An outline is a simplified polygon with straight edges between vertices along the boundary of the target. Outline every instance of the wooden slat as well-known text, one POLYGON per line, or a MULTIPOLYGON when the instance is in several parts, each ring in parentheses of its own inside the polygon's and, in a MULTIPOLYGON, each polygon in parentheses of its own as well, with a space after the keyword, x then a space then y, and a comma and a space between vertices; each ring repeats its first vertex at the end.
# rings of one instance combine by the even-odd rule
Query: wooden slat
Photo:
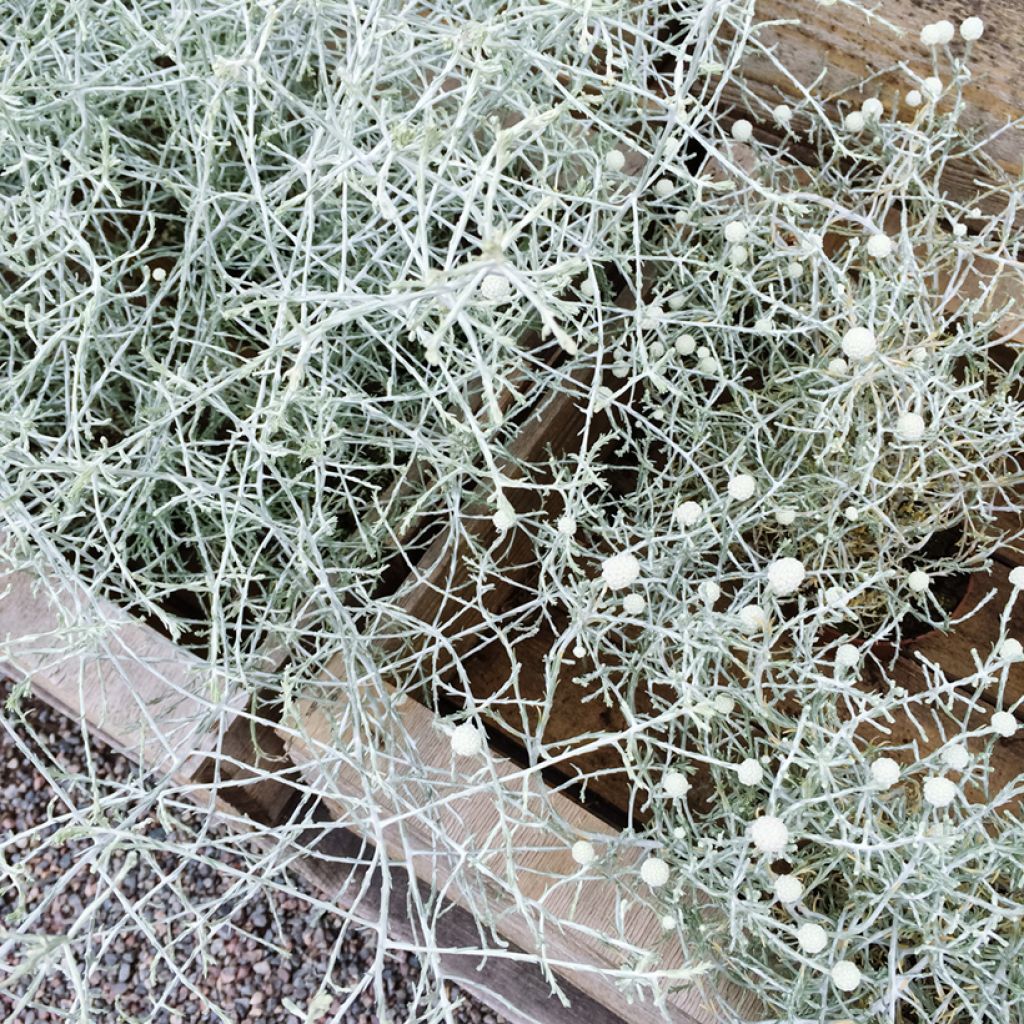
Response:
POLYGON ((888 755, 903 763, 915 761, 953 741, 959 742, 964 732, 979 734, 966 740, 967 749, 976 756, 989 746, 988 772, 979 772, 975 757, 966 772, 945 770, 962 788, 965 798, 972 803, 986 803, 998 793, 1005 791, 1010 795, 997 805, 1002 809, 1020 812, 1024 803, 1024 729, 1010 739, 994 736, 989 728, 993 707, 979 697, 973 688, 953 686, 942 698, 934 700, 935 690, 928 685, 920 664, 904 657, 897 661, 884 686, 888 687, 894 679, 909 692, 908 703, 892 712, 865 713, 856 730, 857 737, 866 745, 884 746, 888 755), (1016 782, 1016 791, 1006 789, 1016 782))
MULTIPOLYGON (((756 7, 758 23, 776 22, 758 29, 757 37, 764 50, 749 46, 741 71, 749 87, 765 106, 752 112, 741 90, 728 83, 723 95, 751 119, 759 136, 785 138, 769 114, 776 103, 800 97, 794 82, 806 87, 820 78, 815 94, 837 96, 846 93, 857 102, 871 94, 881 98, 890 112, 897 106, 905 117, 914 112, 901 101, 914 84, 906 73, 894 68, 902 62, 922 78, 936 73, 949 81, 949 62, 942 56, 937 72, 932 67, 933 51, 919 43, 920 28, 943 17, 957 23, 967 16, 979 15, 985 20, 985 35, 973 45, 970 65, 971 79, 965 91, 966 108, 960 121, 964 128, 988 135, 1024 114, 1024 78, 1018 71, 1024 51, 1024 6, 1016 0, 957 0, 941 5, 910 0, 888 0, 873 18, 843 3, 827 7, 816 0, 760 0, 756 7), (851 91, 875 71, 877 76, 862 95, 851 91), (771 49, 788 74, 779 69, 764 51, 771 49)), ((1021 142, 1019 130, 1005 133, 986 146, 986 153, 1014 177, 1020 170, 1021 142)), ((971 203, 979 190, 973 166, 953 162, 943 183, 953 195, 971 203)), ((799 136, 807 123, 798 115, 791 125, 799 136)), ((962 54, 965 44, 957 36, 952 49, 962 54)))
MULTIPOLYGON (((537 771, 525 771, 491 751, 476 761, 453 760, 450 742, 435 716, 416 701, 404 700, 396 711, 386 712, 379 725, 398 741, 408 743, 421 767, 411 775, 404 755, 389 764, 377 755, 385 783, 368 791, 366 781, 330 752, 353 747, 324 712, 305 708, 300 732, 288 735, 290 752, 318 793, 335 792, 334 805, 341 821, 358 823, 362 804, 373 803, 375 821, 366 816, 361 831, 396 861, 409 865, 420 876, 525 950, 536 950, 534 923, 543 928, 546 955, 558 971, 579 989, 632 1024, 652 1024, 666 1019, 652 1002, 630 1003, 617 982, 630 976, 626 965, 642 951, 654 953, 651 969, 669 980, 683 967, 683 951, 676 933, 662 931, 658 913, 637 874, 634 900, 629 898, 598 864, 583 873, 571 858, 570 847, 574 837, 589 837, 605 854, 605 867, 636 869, 636 854, 622 854, 615 831, 566 797, 546 787, 537 771), (518 816, 508 835, 503 828, 490 791, 494 784, 501 785, 518 816), (487 893, 483 906, 459 882, 460 872, 473 871, 487 893), (524 906, 512 903, 501 880, 510 880, 526 900, 524 906), (445 836, 443 844, 429 823, 432 817, 445 836), (617 940, 616 914, 621 909, 623 929, 617 940), (398 714, 402 722, 388 722, 387 714, 398 714), (599 942, 587 929, 606 938, 599 942)), ((712 991, 707 980, 668 994, 668 1019, 687 1024, 719 1020, 714 999, 727 999, 741 1016, 756 1012, 756 999, 723 983, 712 991)))
MULTIPOLYGON (((373 932, 384 926, 389 939, 414 946, 423 944, 426 938, 408 909, 411 902, 427 907, 434 900, 432 944, 439 949, 438 960, 442 975, 499 1012, 511 1024, 615 1024, 624 1024, 623 1019, 569 983, 560 986, 566 1003, 552 996, 550 983, 537 966, 529 962, 521 949, 502 940, 501 949, 512 956, 489 956, 481 970, 481 930, 471 913, 447 900, 440 900, 400 865, 389 864, 386 891, 376 847, 349 830, 326 822, 309 829, 303 841, 307 852, 288 864, 305 882, 373 932)), ((266 848, 273 842, 256 836, 255 843, 266 848)))
MULTIPOLYGON (((957 613, 960 617, 976 610, 947 633, 933 632, 911 642, 904 649, 901 664, 922 658, 941 667, 950 679, 960 679, 973 675, 977 670, 975 655, 983 662, 988 661, 999 639, 1003 612, 1015 589, 1009 582, 1010 566, 996 560, 989 573, 973 573, 963 607, 957 613)), ((997 661, 1000 670, 994 673, 992 688, 1002 685, 1001 677, 1005 671, 1005 699, 1008 704, 1024 697, 1024 663, 1005 664, 997 661)), ((1024 641, 1024 598, 1018 595, 1008 622, 1007 635, 1024 641)))
POLYGON ((8 539, 0 533, 0 661, 10 666, 13 676, 27 678, 33 692, 119 750, 159 772, 169 773, 178 783, 187 784, 215 740, 217 725, 231 708, 209 701, 213 674, 195 657, 71 579, 58 578, 53 572, 14 569, 8 539))

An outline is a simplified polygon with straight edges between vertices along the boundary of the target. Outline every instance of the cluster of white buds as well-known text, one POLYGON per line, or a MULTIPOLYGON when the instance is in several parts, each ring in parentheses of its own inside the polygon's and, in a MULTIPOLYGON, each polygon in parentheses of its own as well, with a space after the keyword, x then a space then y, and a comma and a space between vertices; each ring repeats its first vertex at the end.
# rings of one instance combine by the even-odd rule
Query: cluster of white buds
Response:
POLYGON ((954 39, 955 33, 954 25, 949 20, 941 20, 937 22, 925 25, 920 32, 920 39, 923 45, 931 47, 947 45, 954 39))

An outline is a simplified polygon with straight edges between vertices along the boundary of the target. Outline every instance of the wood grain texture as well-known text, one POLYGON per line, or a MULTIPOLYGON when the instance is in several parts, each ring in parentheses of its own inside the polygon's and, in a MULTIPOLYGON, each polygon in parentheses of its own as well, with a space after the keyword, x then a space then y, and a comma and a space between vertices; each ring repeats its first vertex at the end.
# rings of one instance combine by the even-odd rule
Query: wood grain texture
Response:
POLYGON ((1010 565, 995 560, 989 572, 973 573, 965 600, 957 615, 963 618, 947 633, 930 633, 906 645, 900 664, 907 671, 908 662, 923 659, 940 667, 950 679, 962 679, 978 672, 978 662, 991 664, 992 680, 988 699, 993 704, 999 696, 1007 704, 1024 698, 1024 663, 1009 663, 992 655, 1002 635, 1014 637, 1024 642, 1024 594, 1017 593, 1004 633, 1001 622, 1004 611, 1016 590, 1009 581, 1010 565))
POLYGON ((231 709, 210 704, 206 698, 211 679, 200 660, 106 601, 95 596, 82 584, 59 579, 55 575, 13 569, 6 537, 0 533, 0 661, 8 665, 15 677, 27 678, 33 692, 119 750, 183 784, 188 783, 214 741, 219 720, 231 709))
MULTIPOLYGON (((727 1000, 741 1016, 757 1013, 756 1000, 723 983, 712 991, 707 980, 681 985, 667 995, 666 1016, 652 1002, 629 1002, 618 983, 641 952, 653 953, 651 968, 669 979, 681 969, 684 957, 678 934, 661 930, 658 911, 643 901, 645 887, 636 875, 636 897, 632 901, 604 874, 614 861, 619 870, 636 868, 636 855, 620 852, 615 831, 569 799, 545 786, 537 771, 525 771, 491 752, 477 760, 453 759, 450 742, 435 715, 413 700, 406 700, 384 715, 379 727, 413 746, 421 768, 412 776, 401 757, 390 767, 380 762, 387 784, 373 787, 374 820, 367 817, 362 833, 395 861, 406 865, 434 888, 464 906, 479 921, 527 951, 536 952, 538 930, 544 937, 544 951, 556 970, 579 989, 632 1024, 654 1024, 665 1019, 686 1024, 719 1020, 714 1000, 727 1000), (590 869, 582 870, 571 858, 570 845, 577 837, 591 838, 603 858, 590 869), (504 828, 489 791, 500 785, 518 810, 510 831, 504 828), (468 871, 481 888, 460 886, 468 871), (522 903, 511 901, 508 890, 521 892, 522 903), (398 714, 402 722, 388 724, 388 714, 398 714), (434 829, 444 832, 444 844, 434 829)), ((359 807, 367 801, 366 781, 330 753, 347 747, 346 737, 326 714, 307 708, 303 713, 303 739, 288 734, 289 751, 318 792, 338 794, 333 804, 341 821, 359 821, 359 807)))
MULTIPOLYGON (((407 908, 413 904, 438 906, 434 919, 434 941, 442 951, 437 959, 445 977, 496 1010, 512 1024, 624 1024, 623 1019, 571 984, 562 984, 565 1003, 552 996, 549 982, 535 965, 519 957, 524 952, 502 940, 501 948, 513 957, 490 956, 482 962, 480 926, 469 912, 448 900, 440 900, 401 865, 391 864, 387 880, 387 895, 376 848, 355 833, 326 821, 318 827, 310 828, 302 841, 307 852, 289 865, 306 883, 373 931, 385 922, 389 938, 400 943, 423 944, 424 936, 407 908)), ((254 837, 255 844, 267 848, 273 844, 267 838, 254 837)))
MULTIPOLYGON (((913 113, 901 100, 916 83, 898 65, 903 64, 921 78, 938 73, 949 77, 949 62, 940 55, 937 72, 932 66, 933 51, 919 43, 920 28, 943 17, 957 22, 970 15, 980 15, 985 21, 985 36, 973 45, 963 127, 989 136, 1024 114, 1024 79, 1019 70, 1024 53, 1024 6, 1016 0, 958 0, 942 5, 906 0, 890 0, 876 6, 878 17, 872 18, 842 3, 827 7, 814 0, 758 0, 757 13, 759 47, 751 46, 741 66, 744 77, 760 107, 752 110, 748 98, 736 85, 726 85, 724 96, 752 119, 758 136, 770 139, 782 138, 769 113, 778 102, 799 98, 800 88, 819 80, 818 93, 860 101, 870 95, 881 97, 888 110, 900 109, 904 117, 913 113), (853 91, 869 74, 874 76, 869 93, 853 91), (772 51, 787 75, 770 59, 766 52, 772 51)), ((985 149, 991 159, 1015 176, 1019 171, 1023 144, 1019 127, 992 139, 985 149)), ((975 172, 969 165, 953 163, 944 182, 951 194, 970 202, 979 190, 975 172)), ((798 114, 791 123, 796 137, 801 134, 806 123, 798 114)), ((966 45, 957 37, 951 49, 962 56, 966 45)))

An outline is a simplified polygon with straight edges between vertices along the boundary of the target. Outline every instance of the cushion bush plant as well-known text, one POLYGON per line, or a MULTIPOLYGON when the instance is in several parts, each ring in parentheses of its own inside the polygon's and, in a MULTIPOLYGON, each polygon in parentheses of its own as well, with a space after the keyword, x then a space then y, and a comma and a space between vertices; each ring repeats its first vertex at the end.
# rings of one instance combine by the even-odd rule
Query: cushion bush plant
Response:
MULTIPOLYGON (((771 103, 745 77, 744 56, 783 60, 761 46, 754 3, 699 0, 501 5, 484 1, 220 3, 141 0, 104 6, 0 3, 0 287, 0 525, 11 564, 75 578, 192 648, 236 696, 255 697, 300 740, 308 701, 333 714, 338 732, 331 762, 361 780, 358 797, 321 785, 345 823, 381 828, 374 793, 424 820, 485 928, 495 885, 517 905, 518 879, 485 871, 488 852, 446 848, 443 793, 474 785, 499 809, 496 850, 533 816, 580 867, 613 880, 621 904, 601 939, 622 958, 618 981, 644 999, 706 975, 756 989, 770 1020, 1006 1021, 1022 989, 1020 775, 1004 741, 1016 730, 1012 589, 1000 629, 966 678, 906 654, 912 636, 956 624, 964 582, 1023 532, 1011 518, 1021 477, 1020 182, 992 160, 966 114, 971 48, 985 46, 984 27, 968 18, 951 48, 943 21, 921 36, 934 76, 901 70, 898 97, 870 79, 836 97, 798 84, 771 103), (628 792, 626 829, 611 843, 530 807, 488 770, 485 724, 516 735, 532 770, 572 762, 572 746, 604 749, 628 792), (452 731, 451 770, 431 769, 392 713, 394 688, 429 702, 452 731), (624 727, 550 743, 544 726, 566 691, 609 707, 624 727), (428 583, 468 616, 457 638, 404 605, 430 541, 440 546, 428 583), (512 669, 495 696, 473 692, 466 657, 500 651, 512 669), (573 407, 579 429, 517 448, 559 402, 573 407), (650 950, 631 947, 624 921, 640 910, 659 916, 664 930, 650 950), (539 666, 520 653, 541 632, 553 639, 539 666), (658 970, 667 944, 684 947, 684 969, 658 970), (520 673, 543 675, 542 698, 524 694, 520 673), (954 165, 977 193, 952 193, 947 173, 954 165)), ((131 819, 143 806, 174 817, 183 793, 168 780, 149 779, 67 816, 77 835, 146 855, 131 819)), ((443 1020, 447 1005, 433 910, 410 897, 425 977, 415 1020, 443 1020)), ((274 832, 242 888, 291 887, 288 846, 311 822, 302 812, 274 832)), ((86 955, 79 939, 32 955, 40 972, 86 955)), ((519 899, 543 959, 548 908, 519 899)), ((189 910, 202 929, 231 915, 217 899, 189 910)), ((198 967, 168 947, 160 952, 181 980, 198 967)), ((351 994, 380 991, 380 958, 351 994)), ((88 1017, 95 995, 81 982, 74 1011, 88 1017)), ((41 646, 95 640, 46 636, 41 646)))

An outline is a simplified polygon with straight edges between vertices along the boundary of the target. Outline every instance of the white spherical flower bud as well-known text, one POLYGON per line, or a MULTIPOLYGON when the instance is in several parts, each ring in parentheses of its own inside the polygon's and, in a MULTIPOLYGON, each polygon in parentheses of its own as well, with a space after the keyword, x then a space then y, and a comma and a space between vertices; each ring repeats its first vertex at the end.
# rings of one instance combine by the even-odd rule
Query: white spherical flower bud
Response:
POLYGON ((752 123, 745 119, 739 119, 732 124, 731 131, 732 138, 737 141, 743 143, 749 142, 752 137, 752 123))
POLYGON ((905 101, 907 105, 913 108, 921 107, 923 101, 922 93, 918 90, 914 89, 907 92, 905 97, 905 101))
POLYGON ((853 962, 846 960, 841 960, 833 965, 830 974, 833 983, 841 992, 852 992, 858 987, 861 981, 861 971, 853 962))
POLYGON ((768 620, 764 610, 756 604, 750 604, 740 609, 738 615, 743 631, 748 634, 762 632, 767 628, 768 620))
POLYGON ((849 592, 844 588, 840 586, 832 586, 827 588, 824 595, 826 603, 829 607, 844 607, 849 604, 850 596, 849 592))
POLYGON ((844 121, 844 126, 847 131, 854 132, 860 132, 865 126, 865 118, 863 114, 857 110, 846 115, 844 121))
POLYGON ((854 360, 865 360, 875 353, 877 346, 876 338, 872 330, 861 325, 850 329, 846 332, 842 340, 842 350, 847 357, 854 360))
POLYGON ((510 505, 502 504, 492 516, 492 521, 495 527, 501 532, 505 532, 514 527, 517 519, 515 511, 510 505))
POLYGON ((157 266, 152 271, 152 276, 153 280, 159 283, 164 281, 167 276, 167 272, 165 268, 161 266, 157 266))
POLYGON ((806 923, 798 929, 797 940, 801 949, 808 954, 816 954, 824 950, 828 943, 827 933, 821 925, 814 923, 806 923))
POLYGON ((675 311, 682 309, 686 302, 686 297, 684 293, 680 292, 675 292, 670 295, 667 301, 670 308, 675 311))
POLYGON ((911 591, 918 593, 922 593, 928 589, 931 581, 929 575, 925 572, 921 570, 915 570, 908 574, 907 579, 907 585, 911 591))
POLYGON ((636 593, 629 593, 623 600, 623 610, 627 615, 636 616, 641 614, 646 609, 646 600, 643 595, 636 593))
POLYGON ((764 815, 754 820, 750 825, 748 830, 752 841, 758 850, 765 853, 776 854, 783 852, 789 841, 789 833, 787 827, 781 819, 772 815, 764 815))
POLYGON ((511 291, 511 285, 507 278, 499 274, 489 273, 482 278, 479 287, 481 295, 487 300, 493 302, 502 302, 507 300, 511 291))
POLYGON ((959 28, 959 35, 966 41, 975 41, 981 37, 984 31, 984 22, 980 17, 972 16, 965 19, 961 24, 959 28))
POLYGON ((625 166, 626 160, 625 154, 621 150, 615 149, 609 151, 605 156, 605 165, 608 170, 615 173, 621 172, 625 166))
POLYGON ((957 238, 962 238, 966 236, 968 230, 966 225, 960 222, 953 222, 951 228, 953 236, 957 238))
POLYGON ((991 719, 991 729, 998 735, 1004 738, 1010 738, 1014 736, 1017 730, 1018 726, 1016 719, 1011 713, 1004 710, 993 712, 991 719))
POLYGON ((660 918, 660 924, 663 931, 672 931, 676 926, 676 920, 674 916, 670 914, 665 914, 660 918))
POLYGON ((580 282, 578 289, 579 293, 586 297, 595 297, 598 293, 598 289, 596 283, 589 277, 580 282))
POLYGON ((646 310, 641 322, 641 326, 648 330, 655 329, 660 321, 664 318, 665 313, 662 306, 655 304, 651 304, 646 310))
POLYGON ((662 778, 662 789, 666 796, 673 799, 685 796, 691 787, 689 781, 683 773, 678 771, 668 771, 662 778))
POLYGON ((1004 639, 999 648, 999 654, 1002 660, 1013 662, 1024 660, 1024 646, 1015 638, 1010 638, 1004 639))
POLYGON ((791 874, 781 874, 775 879, 773 888, 776 897, 782 904, 793 904, 800 900, 804 892, 804 887, 800 880, 791 874))
POLYGON ((899 781, 900 775, 900 766, 895 760, 889 757, 881 757, 873 761, 870 767, 871 776, 873 781, 878 788, 885 790, 889 789, 899 781))
POLYGON ((898 438, 904 441, 916 441, 922 438, 927 428, 923 417, 915 413, 909 412, 899 415, 895 425, 895 432, 898 438))
POLYGON ((1008 578, 1011 585, 1018 589, 1024 589, 1024 566, 1017 566, 1010 571, 1008 578))
POLYGON ((885 258, 892 253, 894 246, 893 242, 887 235, 879 233, 870 236, 867 241, 866 245, 866 249, 869 255, 877 259, 885 258))
POLYGON ((804 565, 800 560, 790 557, 785 557, 773 561, 768 568, 768 585, 772 592, 778 596, 787 596, 796 592, 802 584, 806 574, 804 565))
POLYGON ((716 712, 727 716, 732 714, 735 709, 735 700, 726 694, 719 694, 714 697, 712 704, 716 712))
POLYGON ((640 577, 640 564, 636 557, 627 553, 621 553, 602 561, 602 578, 609 588, 614 590, 623 589, 631 585, 640 577))
POLYGON ((689 356, 695 352, 697 345, 696 340, 691 334, 683 334, 676 339, 674 346, 677 353, 684 356, 689 356))
POLYGON ((790 107, 785 104, 779 104, 773 108, 773 116, 777 123, 784 126, 789 124, 792 118, 792 111, 790 107))
POLYGON ((557 526, 558 532, 565 536, 570 537, 576 534, 577 528, 577 523, 575 518, 571 514, 565 513, 558 519, 557 526))
POLYGON ((839 646, 835 653, 835 662, 838 667, 845 669, 850 669, 856 667, 860 662, 860 652, 857 647, 852 644, 844 643, 839 646))
POLYGON ((708 375, 712 375, 718 373, 720 369, 720 365, 714 357, 707 356, 700 359, 697 366, 698 372, 708 375))
POLYGON ((753 328, 756 333, 763 335, 769 335, 774 329, 775 325, 772 317, 761 317, 756 320, 753 328))
POLYGON ((749 256, 749 252, 746 246, 739 244, 732 247, 729 255, 731 263, 736 267, 740 267, 746 264, 749 256))
POLYGON ((752 476, 748 474, 738 474, 730 479, 727 486, 727 490, 729 495, 733 500, 742 501, 750 499, 755 494, 756 488, 756 482, 752 476))
POLYGON ((654 191, 657 196, 661 198, 666 198, 673 193, 675 187, 673 181, 668 178, 662 178, 654 183, 654 191))
POLYGON ((922 90, 925 96, 933 101, 938 99, 942 94, 944 87, 942 80, 935 76, 930 76, 923 81, 922 86, 922 90))
POLYGON ((776 523, 783 526, 791 525, 795 522, 797 514, 795 509, 789 508, 780 508, 775 511, 774 516, 776 523))
POLYGON ((805 269, 804 264, 794 259, 787 264, 787 272, 790 277, 794 279, 801 277, 803 274, 805 269))
POLYGON ((660 858, 652 856, 647 858, 640 867, 640 876, 647 885, 653 888, 657 888, 666 884, 669 879, 669 865, 660 858))
POLYGON ((728 243, 735 244, 744 241, 748 235, 748 226, 741 220, 734 220, 726 225, 724 231, 724 236, 728 243))
POLYGON ((747 758, 737 766, 736 771, 738 780, 742 785, 751 786, 759 785, 763 779, 764 773, 762 765, 755 758, 747 758))
POLYGON ((954 783, 942 776, 931 776, 925 782, 923 788, 924 801, 937 808, 943 808, 951 804, 957 796, 958 790, 954 783))
POLYGON ((573 646, 572 653, 573 657, 578 658, 584 657, 586 653, 586 649, 581 645, 578 644, 573 646))
POLYGON ((884 114, 884 107, 881 101, 874 96, 863 101, 861 111, 867 119, 877 120, 884 114))
POLYGON ((840 357, 836 357, 830 360, 827 368, 829 373, 838 376, 843 376, 848 372, 849 366, 845 359, 840 357))
POLYGON ((701 597, 707 604, 712 605, 717 602, 721 595, 721 589, 718 584, 712 581, 704 581, 699 585, 698 590, 701 597))
POLYGON ((955 33, 954 25, 949 20, 941 20, 924 27, 921 31, 921 40, 924 45, 931 46, 947 45, 953 40, 955 33))
POLYGON ((696 355, 698 359, 705 359, 711 356, 711 351, 708 347, 704 346, 700 346, 696 351, 696 355))
POLYGON ((704 514, 704 509, 700 502, 694 501, 687 501, 677 507, 674 514, 677 522, 681 528, 693 527, 700 522, 704 514))
POLYGON ((457 726, 451 734, 450 740, 452 750, 458 757, 473 757, 481 753, 483 746, 483 736, 476 726, 468 721, 457 726))
POLYGON ((967 747, 961 743, 952 743, 943 749, 941 757, 944 764, 950 769, 956 771, 962 771, 967 767, 970 762, 970 754, 967 747))
POLYGON ((597 853, 593 843, 582 839, 575 842, 571 849, 571 854, 574 861, 578 864, 585 867, 593 863, 597 858, 597 853))

